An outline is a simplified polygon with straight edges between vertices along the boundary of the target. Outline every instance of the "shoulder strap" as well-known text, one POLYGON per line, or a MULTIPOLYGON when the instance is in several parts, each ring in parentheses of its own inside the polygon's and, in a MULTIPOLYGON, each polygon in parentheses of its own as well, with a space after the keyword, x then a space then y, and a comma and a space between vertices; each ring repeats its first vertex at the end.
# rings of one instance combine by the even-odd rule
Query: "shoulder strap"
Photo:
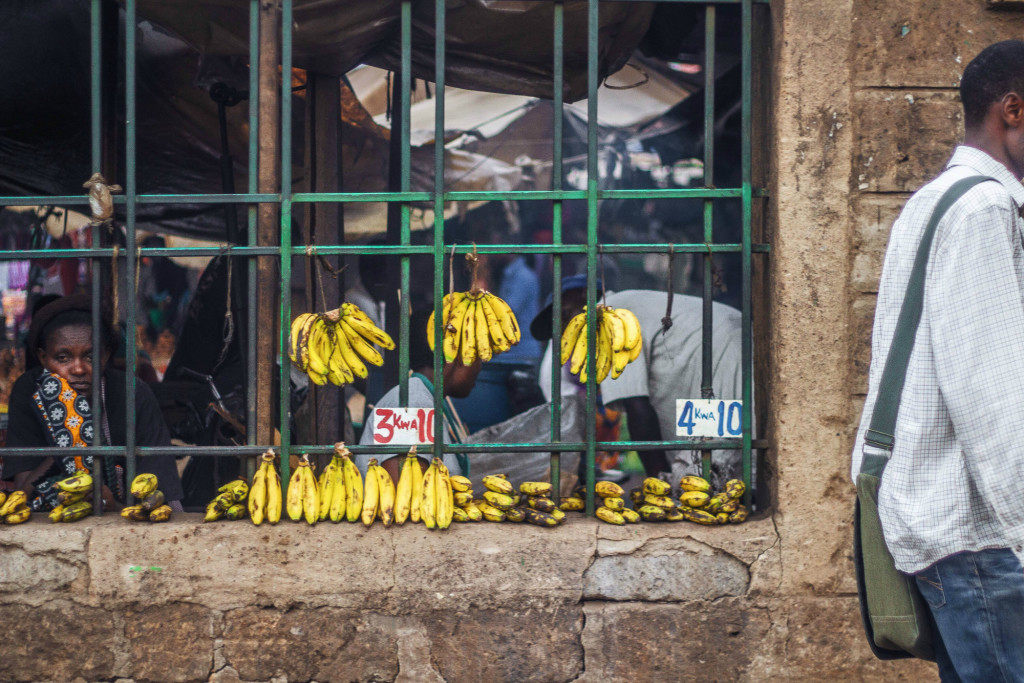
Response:
MULTIPOLYGON (((909 359, 914 346, 915 339, 922 312, 926 269, 930 251, 937 225, 950 207, 968 191, 979 183, 995 179, 985 176, 973 176, 956 181, 940 198, 924 231, 915 258, 904 299, 899 313, 893 339, 884 367, 869 427, 865 436, 865 442, 869 445, 888 450, 893 449, 895 438, 895 427, 909 359)), ((862 460, 862 472, 865 464, 862 460)))

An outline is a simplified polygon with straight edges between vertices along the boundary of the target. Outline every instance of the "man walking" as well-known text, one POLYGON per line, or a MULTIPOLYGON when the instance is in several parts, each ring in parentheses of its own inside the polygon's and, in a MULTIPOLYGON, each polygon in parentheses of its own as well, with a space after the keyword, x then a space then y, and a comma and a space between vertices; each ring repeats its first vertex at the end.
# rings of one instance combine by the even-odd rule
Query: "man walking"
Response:
POLYGON ((914 577, 935 621, 937 662, 943 681, 1024 681, 1024 573, 1020 560, 1024 543, 1024 442, 1017 433, 1024 410, 1024 223, 1021 218, 1024 197, 1024 41, 1007 41, 988 46, 965 68, 960 87, 966 133, 944 172, 912 196, 893 227, 881 277, 873 330, 869 389, 853 456, 852 474, 856 479, 863 455, 890 455, 879 489, 879 513, 885 540, 899 570, 914 577), (974 176, 989 177, 961 197, 938 224, 927 267, 922 313, 906 374, 891 454, 864 443, 919 241, 939 199, 955 181, 974 176))

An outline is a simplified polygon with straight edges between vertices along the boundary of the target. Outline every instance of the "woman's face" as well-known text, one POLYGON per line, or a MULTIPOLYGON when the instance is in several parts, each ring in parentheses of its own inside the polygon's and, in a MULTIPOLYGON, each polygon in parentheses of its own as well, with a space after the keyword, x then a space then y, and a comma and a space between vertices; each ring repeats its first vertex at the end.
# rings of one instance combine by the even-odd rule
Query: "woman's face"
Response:
MULTIPOLYGON (((74 324, 60 327, 50 332, 42 348, 39 349, 38 356, 41 363, 47 370, 64 378, 79 395, 88 392, 92 386, 92 366, 93 360, 92 329, 90 325, 74 324)), ((101 358, 101 373, 104 368, 106 358, 101 358)))

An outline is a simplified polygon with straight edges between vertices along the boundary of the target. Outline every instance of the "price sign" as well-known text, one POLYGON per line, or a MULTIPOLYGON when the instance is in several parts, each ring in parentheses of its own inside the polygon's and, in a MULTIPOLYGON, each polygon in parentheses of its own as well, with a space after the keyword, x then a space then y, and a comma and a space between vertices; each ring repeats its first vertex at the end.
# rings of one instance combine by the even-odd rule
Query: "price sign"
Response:
POLYGON ((434 432, 434 410, 422 408, 375 408, 371 415, 370 424, 375 444, 386 445, 395 444, 408 445, 433 444, 434 432))
POLYGON ((738 437, 742 435, 742 401, 732 400, 677 399, 676 412, 677 436, 690 437, 705 437, 720 438, 738 437))

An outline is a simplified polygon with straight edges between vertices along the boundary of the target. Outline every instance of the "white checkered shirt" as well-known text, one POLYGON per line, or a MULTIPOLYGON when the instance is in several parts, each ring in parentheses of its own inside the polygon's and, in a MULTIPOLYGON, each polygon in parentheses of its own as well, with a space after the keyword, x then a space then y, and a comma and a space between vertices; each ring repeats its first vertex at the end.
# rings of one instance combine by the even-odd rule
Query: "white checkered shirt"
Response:
POLYGON ((868 393, 852 459, 852 475, 856 479, 863 452, 885 454, 863 443, 921 235, 940 196, 957 180, 974 175, 990 176, 1000 182, 981 182, 956 202, 938 225, 927 269, 923 310, 907 372, 895 432, 895 446, 880 485, 879 512, 885 538, 899 570, 913 574, 954 553, 1000 547, 1019 549, 1024 542, 1024 255, 1020 209, 1024 204, 1024 186, 1000 163, 979 149, 959 146, 944 172, 912 196, 892 228, 881 277, 873 330, 868 393))

